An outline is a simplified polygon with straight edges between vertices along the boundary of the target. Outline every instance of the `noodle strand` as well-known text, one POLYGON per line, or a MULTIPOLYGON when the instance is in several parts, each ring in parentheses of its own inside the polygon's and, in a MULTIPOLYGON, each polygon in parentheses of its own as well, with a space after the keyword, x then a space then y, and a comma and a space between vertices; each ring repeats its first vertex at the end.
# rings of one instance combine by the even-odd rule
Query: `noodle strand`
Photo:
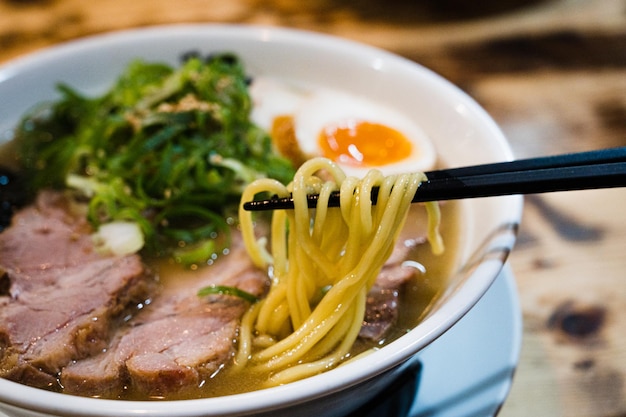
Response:
MULTIPOLYGON (((347 177, 335 163, 323 158, 315 158, 304 163, 295 175, 292 183, 286 187, 272 180, 258 180, 246 188, 241 201, 247 201, 262 193, 281 196, 292 195, 295 209, 273 213, 271 228, 271 255, 265 247, 265 240, 256 236, 252 214, 240 208, 241 229, 246 248, 257 266, 271 269, 272 283, 267 297, 249 310, 242 320, 236 362, 238 370, 245 366, 273 371, 269 384, 276 385, 313 375, 335 366, 349 357, 351 348, 359 334, 365 312, 367 295, 392 251, 396 240, 406 220, 414 193, 426 176, 420 173, 385 176, 373 169, 362 179, 347 177), (340 190, 340 208, 328 208, 330 193, 340 190), (308 209, 306 196, 311 193, 319 194, 317 209, 308 209), (371 195, 373 187, 378 187, 378 202, 372 205, 371 195), (254 337, 264 341, 262 348, 253 344, 254 337)), ((437 203, 425 203, 428 220, 428 238, 435 253, 442 251, 443 245, 438 230, 440 219, 437 203)))

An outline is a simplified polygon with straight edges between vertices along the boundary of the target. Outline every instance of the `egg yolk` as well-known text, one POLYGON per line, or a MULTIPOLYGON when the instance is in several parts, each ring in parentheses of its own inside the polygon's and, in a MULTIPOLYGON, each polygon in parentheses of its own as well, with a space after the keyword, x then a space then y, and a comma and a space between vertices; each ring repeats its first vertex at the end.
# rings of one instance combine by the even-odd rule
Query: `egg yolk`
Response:
POLYGON ((346 123, 324 127, 317 140, 323 156, 334 161, 357 166, 364 166, 375 167, 397 162, 409 156, 412 149, 412 143, 400 132, 390 127, 381 124, 355 120, 351 120, 346 123))

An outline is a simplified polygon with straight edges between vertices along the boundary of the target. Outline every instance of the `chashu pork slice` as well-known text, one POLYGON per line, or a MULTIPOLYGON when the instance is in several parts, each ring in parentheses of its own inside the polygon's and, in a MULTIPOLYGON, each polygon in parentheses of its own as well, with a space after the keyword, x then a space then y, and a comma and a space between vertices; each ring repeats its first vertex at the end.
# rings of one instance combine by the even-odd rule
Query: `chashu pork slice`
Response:
POLYGON ((71 364, 62 370, 61 380, 66 392, 111 398, 122 398, 132 395, 158 397, 195 389, 202 385, 231 360, 235 350, 235 345, 240 319, 249 306, 248 302, 236 296, 222 295, 200 297, 196 294, 200 288, 211 285, 235 287, 259 297, 266 292, 268 283, 267 273, 256 268, 251 262, 238 233, 233 230, 233 241, 228 254, 219 257, 215 263, 193 272, 180 271, 180 277, 168 277, 169 281, 143 310, 127 323, 107 350, 101 354, 71 364))
POLYGON ((60 370, 70 362, 92 355, 106 348, 121 316, 147 297, 152 281, 139 257, 135 255, 120 257, 106 256, 96 252, 91 239, 92 228, 86 223, 82 211, 61 193, 46 191, 41 193, 36 202, 16 213, 10 227, 0 234, 0 272, 5 283, 0 303, 0 376, 35 386, 59 390, 57 377, 60 370))

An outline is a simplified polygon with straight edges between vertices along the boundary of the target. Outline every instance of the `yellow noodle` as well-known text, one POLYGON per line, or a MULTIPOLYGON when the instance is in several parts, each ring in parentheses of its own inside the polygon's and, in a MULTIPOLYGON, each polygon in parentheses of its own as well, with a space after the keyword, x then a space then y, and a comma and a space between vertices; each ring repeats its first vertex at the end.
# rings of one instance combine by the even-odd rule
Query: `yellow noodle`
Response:
POLYGON ((305 319, 310 315, 311 311, 309 303, 309 298, 307 289, 315 286, 311 279, 309 278, 313 272, 309 270, 300 271, 300 268, 297 268, 298 265, 306 265, 306 263, 298 259, 303 257, 297 256, 291 268, 294 268, 293 273, 288 275, 287 289, 287 302, 291 316, 291 324, 293 328, 297 328, 301 326, 305 319), (294 279, 294 275, 303 277, 303 280, 294 279))
POLYGON ((236 370, 244 367, 247 363, 252 353, 252 339, 254 322, 256 319, 263 303, 263 299, 261 301, 251 306, 241 320, 239 331, 239 343, 233 366, 236 370))
MULTIPOLYGON (((350 306, 351 300, 354 294, 345 294, 345 303, 341 303, 331 308, 327 306, 321 307, 316 307, 309 318, 299 327, 287 337, 278 342, 273 346, 255 355, 255 358, 261 361, 267 361, 267 367, 271 369, 281 365, 291 364, 300 358, 312 347, 328 333, 350 306), (279 354, 283 352, 287 353, 284 356, 279 354)), ((325 296, 322 301, 327 300, 325 296)))
POLYGON ((290 367, 271 376, 269 382, 270 385, 276 385, 283 384, 301 379, 324 371, 334 366, 346 357, 352 345, 358 336, 361 327, 363 315, 365 311, 365 307, 366 293, 364 292, 358 297, 359 303, 355 307, 352 317, 352 321, 347 323, 347 330, 341 338, 341 342, 334 352, 320 360, 308 362, 290 367))
POLYGON ((438 232, 441 218, 441 214, 439 208, 437 204, 433 202, 426 202, 425 205, 428 215, 428 239, 432 247, 435 254, 439 254, 443 253, 444 249, 444 245, 443 240, 441 236, 438 232))
POLYGON ((284 294, 287 290, 286 284, 280 283, 272 286, 264 302, 264 308, 260 311, 256 325, 257 331, 263 334, 276 334, 276 327, 271 324, 279 324, 288 317, 288 310, 286 305, 284 302, 284 294))
POLYGON ((318 342, 303 358, 303 362, 307 363, 307 359, 314 360, 326 355, 338 346, 343 339, 352 324, 352 320, 354 317, 351 310, 349 315, 347 314, 339 320, 337 324, 327 333, 325 337, 318 342))
POLYGON ((362 288, 360 293, 349 316, 344 317, 340 324, 336 325, 334 329, 328 334, 326 338, 322 341, 313 349, 309 353, 312 358, 321 357, 331 351, 335 346, 339 346, 335 354, 342 353, 342 356, 348 353, 361 328, 366 306, 367 292, 365 288, 362 288))
POLYGON ((270 346, 274 344, 276 341, 273 337, 266 335, 261 335, 259 336, 255 336, 252 341, 254 349, 255 348, 265 348, 270 346))
POLYGON ((312 235, 315 241, 322 249, 326 253, 321 243, 324 236, 328 236, 333 229, 329 230, 325 230, 326 220, 328 212, 328 201, 331 193, 336 190, 336 184, 329 182, 323 184, 322 188, 319 193, 318 204, 316 209, 312 235))
POLYGON ((278 277, 283 276, 287 270, 287 258, 288 260, 286 231, 287 221, 286 215, 284 211, 278 211, 273 214, 273 218, 271 226, 271 249, 273 254, 272 259, 273 257, 273 276, 278 277))
MULTIPOLYGON (((295 209, 274 213, 271 228, 271 255, 265 250, 263 241, 255 235, 252 215, 240 208, 241 227, 246 247, 256 265, 270 269, 272 274, 272 284, 267 298, 249 311, 243 319, 237 361, 258 368, 275 371, 270 383, 280 384, 318 373, 336 365, 348 356, 352 345, 358 336, 364 315, 367 294, 391 252, 406 219, 414 192, 425 178, 424 174, 404 174, 385 177, 373 169, 362 180, 347 176, 331 161, 319 157, 302 164, 288 188, 270 180, 260 180, 250 185, 243 194, 242 201, 252 200, 259 192, 286 196, 291 192, 295 209), (328 196, 334 190, 340 190, 340 209, 327 208, 328 196), (313 210, 307 208, 307 195, 311 193, 319 193, 318 208, 313 210), (380 187, 377 205, 371 203, 372 187, 380 187), (262 348, 255 347, 251 341, 252 335, 265 341, 262 348), (323 171, 326 182, 316 175, 323 171)), ((437 203, 426 203, 429 220, 429 239, 435 251, 444 250, 437 228, 440 220, 437 203)))
MULTIPOLYGON (((252 260, 258 267, 265 267, 274 260, 265 255, 254 234, 254 230, 252 217, 252 213, 242 209, 239 209, 239 216, 241 224, 246 224, 250 227, 242 227, 241 231, 246 249, 252 260)), ((247 186, 242 195, 242 201, 251 201, 256 195, 268 191, 271 195, 275 194, 282 197, 288 196, 288 192, 284 185, 277 181, 272 179, 260 179, 247 186)))

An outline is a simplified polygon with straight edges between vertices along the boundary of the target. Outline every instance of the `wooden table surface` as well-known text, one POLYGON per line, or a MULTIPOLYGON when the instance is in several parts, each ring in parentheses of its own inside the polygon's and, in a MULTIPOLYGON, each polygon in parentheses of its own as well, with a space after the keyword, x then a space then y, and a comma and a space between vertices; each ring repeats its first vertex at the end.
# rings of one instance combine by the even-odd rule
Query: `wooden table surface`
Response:
MULTIPOLYGON (((118 29, 168 23, 193 22, 255 23, 301 28, 342 36, 396 52, 435 70, 465 90, 489 111, 508 137, 518 158, 626 145, 626 0, 494 0, 473 2, 457 0, 424 1, 400 0, 309 0, 103 0, 95 3, 79 0, 0 0, 0 63, 62 41, 118 29)), ((531 416, 604 417, 626 416, 626 206, 626 189, 570 192, 528 197, 518 244, 510 260, 520 295, 524 326, 521 358, 508 399, 499 415, 506 417, 531 416)))

